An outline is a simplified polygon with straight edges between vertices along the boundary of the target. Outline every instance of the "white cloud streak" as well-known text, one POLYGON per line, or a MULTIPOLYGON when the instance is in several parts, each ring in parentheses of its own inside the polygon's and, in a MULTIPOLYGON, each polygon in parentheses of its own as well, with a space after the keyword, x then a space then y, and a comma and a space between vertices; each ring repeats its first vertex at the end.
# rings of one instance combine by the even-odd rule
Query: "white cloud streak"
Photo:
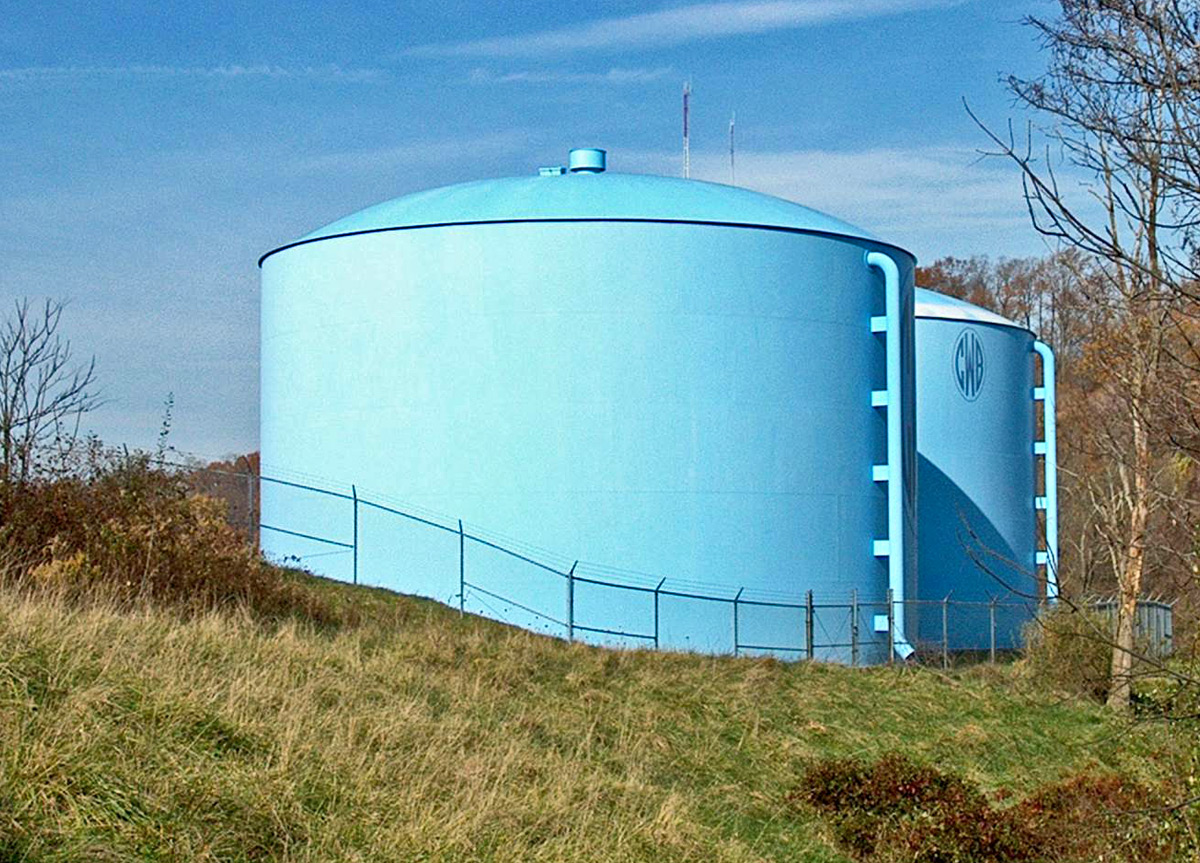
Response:
POLYGON ((578 25, 515 36, 495 37, 471 41, 417 46, 405 52, 410 57, 513 57, 600 50, 619 50, 671 46, 699 40, 809 27, 959 5, 967 0, 752 0, 748 2, 702 3, 624 17, 601 19, 578 25))
POLYGON ((439 168, 459 162, 476 161, 479 153, 486 153, 491 157, 527 153, 529 146, 529 131, 521 129, 509 129, 493 133, 468 138, 416 141, 389 147, 330 152, 288 159, 284 163, 289 173, 306 174, 321 174, 343 177, 351 175, 382 176, 400 170, 439 168))
MULTIPOLYGON (((980 159, 973 147, 937 144, 925 147, 848 150, 738 151, 736 161, 736 185, 795 201, 842 218, 906 248, 926 262, 947 254, 965 255, 981 254, 1017 256, 1043 254, 1046 246, 1030 227, 1018 176, 1004 161, 980 159)), ((624 153, 621 161, 635 170, 678 175, 679 157, 671 152, 624 153)), ((730 182, 728 154, 692 153, 692 177, 724 183, 730 182)))
POLYGON ((1033 239, 1017 176, 999 161, 981 161, 973 149, 942 145, 922 148, 880 148, 846 152, 814 151, 757 154, 741 158, 739 182, 841 216, 905 246, 926 259, 964 250, 979 252, 1022 246, 1033 239))
POLYGON ((40 66, 0 69, 0 84, 45 84, 68 83, 98 79, 281 79, 340 81, 351 83, 373 82, 389 77, 384 70, 363 68, 345 69, 336 65, 289 67, 267 64, 247 65, 231 64, 214 66, 134 65, 114 66, 40 66))
POLYGON ((483 68, 472 69, 469 78, 470 83, 485 85, 496 84, 560 84, 637 85, 656 82, 675 74, 673 67, 641 68, 621 68, 615 67, 603 72, 575 72, 549 69, 541 70, 524 70, 499 73, 483 68))

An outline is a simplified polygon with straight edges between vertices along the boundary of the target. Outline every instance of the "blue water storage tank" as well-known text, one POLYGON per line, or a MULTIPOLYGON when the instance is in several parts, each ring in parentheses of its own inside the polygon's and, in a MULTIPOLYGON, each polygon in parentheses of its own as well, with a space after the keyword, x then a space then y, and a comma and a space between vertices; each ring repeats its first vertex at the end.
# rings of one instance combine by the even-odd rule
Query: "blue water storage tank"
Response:
MULTIPOLYGON (((1056 508, 1053 441, 1053 356, 1029 329, 980 307, 927 289, 916 289, 917 432, 919 464, 919 595, 931 603, 951 597, 945 633, 950 649, 989 649, 994 619, 997 648, 1018 646, 1022 629, 1045 594, 1048 572, 1050 599, 1054 599, 1054 568, 1048 565, 1056 547, 1056 508), (1046 439, 1041 440, 1038 424, 1039 403, 1046 403, 1046 439), (1049 547, 1039 524, 1037 509, 1046 509, 1049 547)), ((919 639, 934 646, 943 639, 942 608, 931 605, 921 607, 919 639)))
MULTIPOLYGON (((368 582, 457 604, 463 577, 466 609, 561 634, 621 643, 690 649, 802 655, 810 642, 817 658, 850 658, 850 596, 857 591, 862 662, 885 657, 876 620, 890 586, 899 601, 915 577, 915 451, 912 336, 913 256, 839 220, 785 200, 713 183, 607 172, 601 150, 573 151, 569 167, 424 191, 368 208, 265 255, 262 260, 261 441, 264 475, 304 485, 334 485, 346 498, 323 497, 279 482, 263 483, 263 548, 336 578, 368 582), (351 532, 346 500, 369 495, 446 529, 363 506, 351 532), (458 518, 467 534, 522 553, 553 572, 458 535, 458 518), (812 627, 794 601, 810 589, 815 597, 812 627), (720 600, 687 599, 687 593, 710 593, 720 600)), ((898 613, 894 639, 906 653, 903 615, 898 613)))

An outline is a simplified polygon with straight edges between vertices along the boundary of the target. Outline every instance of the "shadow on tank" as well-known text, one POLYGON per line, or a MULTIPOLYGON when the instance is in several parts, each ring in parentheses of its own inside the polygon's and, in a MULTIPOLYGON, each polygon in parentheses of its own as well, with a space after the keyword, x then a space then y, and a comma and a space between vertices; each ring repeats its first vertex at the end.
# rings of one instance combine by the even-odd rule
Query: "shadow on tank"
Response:
POLYGON ((1020 562, 1010 543, 958 485, 924 456, 919 456, 919 522, 921 526, 918 578, 918 595, 922 601, 919 611, 918 645, 929 650, 940 649, 944 632, 950 651, 987 651, 990 646, 994 601, 995 647, 1003 651, 1021 647, 1023 626, 1037 613, 1037 582, 1030 564, 1020 562), (943 610, 942 600, 948 596, 950 601, 943 610))

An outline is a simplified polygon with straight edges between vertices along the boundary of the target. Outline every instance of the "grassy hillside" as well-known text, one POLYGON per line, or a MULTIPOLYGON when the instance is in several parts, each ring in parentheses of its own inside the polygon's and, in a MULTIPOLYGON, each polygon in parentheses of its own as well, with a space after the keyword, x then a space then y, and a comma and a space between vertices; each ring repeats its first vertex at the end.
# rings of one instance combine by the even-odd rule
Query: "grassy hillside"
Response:
POLYGON ((608 651, 562 643, 458 614, 435 603, 314 581, 311 586, 333 608, 354 607, 356 622, 318 627, 294 621, 270 623, 231 610, 190 616, 148 607, 89 606, 10 590, 0 593, 0 861, 128 860, 671 861, 843 860, 823 822, 786 802, 806 764, 817 757, 901 753, 960 772, 990 790, 1024 791, 1082 769, 1113 769, 1153 781, 1178 745, 1155 726, 1123 727, 1094 707, 1037 694, 1013 685, 1011 670, 982 668, 949 676, 913 669, 853 669, 758 660, 608 651))

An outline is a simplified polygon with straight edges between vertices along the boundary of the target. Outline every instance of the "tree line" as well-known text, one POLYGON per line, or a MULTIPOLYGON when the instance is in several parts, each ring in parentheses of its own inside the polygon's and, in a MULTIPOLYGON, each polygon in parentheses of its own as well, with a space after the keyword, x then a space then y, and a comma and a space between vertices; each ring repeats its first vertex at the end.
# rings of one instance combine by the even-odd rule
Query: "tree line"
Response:
POLYGON ((988 154, 1016 166, 1031 223, 1060 252, 1041 262, 1005 262, 989 275, 1006 283, 989 285, 986 263, 940 263, 933 268, 970 283, 984 304, 1029 317, 1058 350, 1063 366, 1064 493, 1065 540, 1060 576, 1081 589, 1111 583, 1119 597, 1108 701, 1117 710, 1129 706, 1135 658, 1134 621, 1138 597, 1153 583, 1172 588, 1194 608, 1197 589, 1195 459, 1200 452, 1200 7, 1195 0, 1059 0, 1058 15, 1024 19, 1042 41, 1046 72, 1028 79, 1013 75, 1003 81, 1012 96, 1033 118, 1023 135, 977 123, 989 142, 988 154))

